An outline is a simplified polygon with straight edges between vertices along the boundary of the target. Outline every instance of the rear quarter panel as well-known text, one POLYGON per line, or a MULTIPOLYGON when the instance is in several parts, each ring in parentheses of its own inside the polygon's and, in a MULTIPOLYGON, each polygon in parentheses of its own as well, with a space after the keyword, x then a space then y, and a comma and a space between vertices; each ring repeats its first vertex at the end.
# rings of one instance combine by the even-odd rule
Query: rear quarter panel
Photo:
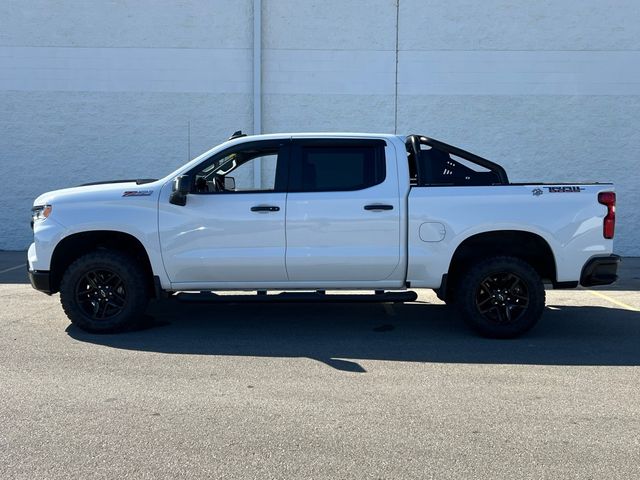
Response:
POLYGON ((612 252, 613 240, 606 240, 602 234, 603 219, 606 214, 606 207, 598 203, 597 194, 602 191, 614 191, 611 184, 580 185, 581 191, 553 192, 550 187, 564 185, 518 185, 466 187, 413 187, 409 194, 408 250, 409 254, 408 280, 412 286, 436 288, 440 286, 443 274, 447 273, 452 258, 458 246, 465 240, 479 233, 504 230, 514 230, 530 232, 541 236, 549 245, 555 257, 557 281, 578 281, 584 263, 593 255, 605 255, 612 252), (428 235, 436 230, 443 235, 428 235))

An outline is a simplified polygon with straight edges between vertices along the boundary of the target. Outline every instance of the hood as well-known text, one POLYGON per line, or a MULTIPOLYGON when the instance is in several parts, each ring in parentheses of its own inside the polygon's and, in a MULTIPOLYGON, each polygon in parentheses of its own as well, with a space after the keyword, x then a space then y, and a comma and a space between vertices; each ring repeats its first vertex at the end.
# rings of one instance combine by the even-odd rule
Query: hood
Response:
POLYGON ((119 183, 129 183, 134 182, 139 185, 150 183, 157 181, 159 179, 128 179, 124 180, 112 180, 96 182, 92 182, 84 184, 79 185, 79 187, 88 186, 99 185, 119 183))
POLYGON ((124 197, 138 197, 151 196, 159 190, 161 186, 157 181, 142 184, 138 184, 136 180, 124 180, 120 181, 114 181, 94 183, 47 192, 37 197, 33 204, 33 206, 57 203, 103 201, 109 199, 114 199, 124 197))

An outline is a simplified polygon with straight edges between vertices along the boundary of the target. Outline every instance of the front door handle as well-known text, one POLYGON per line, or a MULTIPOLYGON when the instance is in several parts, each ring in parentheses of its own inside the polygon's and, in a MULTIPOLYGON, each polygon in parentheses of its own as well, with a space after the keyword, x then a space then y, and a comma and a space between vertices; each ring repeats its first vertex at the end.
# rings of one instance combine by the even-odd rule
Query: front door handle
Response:
POLYGON ((393 210, 394 207, 392 205, 380 204, 371 204, 369 205, 365 205, 364 208, 365 210, 374 211, 393 210))
POLYGON ((255 206, 251 207, 251 211, 256 212, 276 212, 280 210, 280 207, 276 206, 262 205, 258 206, 255 206))

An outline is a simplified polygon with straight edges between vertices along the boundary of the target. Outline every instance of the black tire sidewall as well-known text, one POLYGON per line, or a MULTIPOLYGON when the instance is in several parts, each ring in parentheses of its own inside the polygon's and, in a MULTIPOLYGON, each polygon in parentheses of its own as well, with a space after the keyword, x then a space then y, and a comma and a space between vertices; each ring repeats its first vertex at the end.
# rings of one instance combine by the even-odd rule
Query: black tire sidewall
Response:
POLYGON ((459 289, 458 306, 465 321, 475 330, 484 336, 494 338, 515 338, 530 330, 538 321, 543 314, 545 303, 545 291, 540 277, 533 267, 524 261, 514 257, 500 256, 486 259, 471 267, 459 282, 459 289), (479 311, 476 305, 476 291, 481 281, 493 273, 512 272, 521 278, 526 284, 529 294, 529 306, 523 315, 513 322, 505 324, 498 324, 484 317, 479 311))
POLYGON ((121 252, 105 250, 100 250, 83 255, 72 263, 67 269, 62 279, 60 287, 60 299, 64 311, 73 324, 86 331, 94 333, 105 333, 122 331, 135 327, 142 317, 148 302, 148 294, 145 284, 144 274, 134 259, 121 252), (126 292, 126 301, 123 310, 118 314, 110 318, 102 320, 93 319, 85 313, 76 300, 76 290, 78 283, 87 272, 95 269, 104 269, 112 271, 120 276, 126 292))

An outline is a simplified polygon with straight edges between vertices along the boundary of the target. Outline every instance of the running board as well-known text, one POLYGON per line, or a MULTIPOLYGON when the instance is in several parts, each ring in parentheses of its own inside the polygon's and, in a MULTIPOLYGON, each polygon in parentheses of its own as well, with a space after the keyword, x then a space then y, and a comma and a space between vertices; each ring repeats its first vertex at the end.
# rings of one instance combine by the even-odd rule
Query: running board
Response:
POLYGON ((412 291, 390 292, 378 292, 374 294, 327 294, 322 291, 312 292, 285 292, 269 295, 260 290, 257 295, 221 295, 211 292, 189 293, 185 292, 179 293, 175 296, 179 301, 189 303, 277 303, 281 302, 302 303, 324 302, 329 303, 399 303, 415 301, 418 296, 416 292, 412 291))

